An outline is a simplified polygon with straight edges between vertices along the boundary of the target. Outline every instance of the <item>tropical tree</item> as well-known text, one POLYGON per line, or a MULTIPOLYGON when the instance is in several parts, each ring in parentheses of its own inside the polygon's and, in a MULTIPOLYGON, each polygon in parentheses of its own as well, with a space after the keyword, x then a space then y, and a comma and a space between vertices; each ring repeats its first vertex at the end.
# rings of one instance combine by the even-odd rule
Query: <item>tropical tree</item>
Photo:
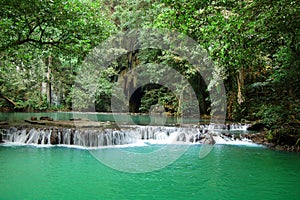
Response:
MULTIPOLYGON (((25 97, 29 96, 34 99, 35 95, 31 95, 29 91, 35 91, 38 95, 38 101, 44 102, 46 100, 51 107, 53 99, 65 99, 63 100, 56 100, 57 103, 63 102, 65 103, 76 73, 77 67, 87 54, 91 48, 97 45, 111 34, 114 30, 113 25, 105 17, 101 9, 101 3, 92 1, 81 1, 77 0, 67 1, 60 0, 56 1, 40 1, 36 0, 20 1, 11 1, 1 0, 0 4, 2 9, 0 13, 1 19, 0 53, 3 60, 1 63, 1 69, 2 75, 10 77, 1 87, 1 93, 4 96, 11 96, 10 100, 18 102, 18 106, 23 107, 30 107, 44 109, 44 106, 39 106, 35 101, 30 103, 25 97), (13 74, 22 74, 33 79, 32 74, 38 74, 35 80, 30 80, 37 86, 35 87, 23 83, 19 85, 18 80, 13 74), (20 93, 20 88, 26 94, 20 93), (10 71, 14 72, 11 74, 7 73, 10 71)), ((20 80, 28 80, 25 77, 20 80)))

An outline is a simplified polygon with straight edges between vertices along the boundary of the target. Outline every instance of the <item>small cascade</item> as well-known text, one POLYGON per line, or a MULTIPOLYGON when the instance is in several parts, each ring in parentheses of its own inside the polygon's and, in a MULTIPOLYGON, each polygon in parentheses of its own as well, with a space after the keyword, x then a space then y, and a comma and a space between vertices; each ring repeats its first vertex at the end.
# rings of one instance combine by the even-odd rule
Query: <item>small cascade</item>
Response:
POLYGON ((249 126, 249 124, 233 123, 231 124, 214 124, 204 125, 200 125, 200 127, 202 126, 204 130, 213 131, 247 131, 247 129, 249 126))
POLYGON ((2 140, 7 143, 29 144, 38 145, 73 145, 85 147, 94 147, 109 146, 131 144, 137 143, 139 141, 149 141, 153 140, 168 144, 175 142, 176 143, 201 143, 199 144, 229 143, 240 140, 242 136, 237 136, 237 140, 233 134, 229 134, 221 131, 240 130, 246 130, 248 126, 240 124, 221 125, 213 124, 208 125, 202 125, 195 127, 177 127, 155 126, 127 126, 120 129, 98 129, 92 130, 88 129, 54 128, 43 128, 39 129, 33 128, 29 129, 25 128, 17 128, 13 127, 8 129, 0 129, 0 133, 2 136, 2 140))
POLYGON ((163 132, 156 132, 155 135, 155 139, 158 140, 166 140, 168 137, 167 133, 163 132))
POLYGON ((136 131, 129 130, 123 131, 110 129, 102 130, 79 130, 63 128, 61 129, 56 128, 42 129, 37 129, 33 128, 28 130, 26 129, 19 129, 12 127, 14 128, 0 130, 2 136, 2 140, 7 143, 29 144, 42 145, 74 145, 86 147, 94 147, 105 146, 118 145, 131 144, 137 142, 137 140, 141 138, 140 136, 136 134, 136 131))
POLYGON ((207 128, 208 130, 213 131, 224 130, 228 130, 228 126, 224 124, 209 124, 207 128))
POLYGON ((247 131, 247 130, 249 126, 249 124, 243 124, 237 123, 239 124, 230 124, 229 126, 229 130, 234 131, 247 131))

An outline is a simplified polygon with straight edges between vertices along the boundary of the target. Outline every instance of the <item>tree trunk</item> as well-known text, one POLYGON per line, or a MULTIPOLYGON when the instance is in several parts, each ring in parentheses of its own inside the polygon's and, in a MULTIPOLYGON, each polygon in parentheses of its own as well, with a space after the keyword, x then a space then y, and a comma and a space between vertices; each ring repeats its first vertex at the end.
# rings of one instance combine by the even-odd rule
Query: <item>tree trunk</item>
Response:
POLYGON ((243 68, 241 68, 240 70, 239 68, 237 79, 238 88, 237 97, 237 101, 240 106, 244 101, 245 100, 244 97, 243 92, 244 94, 244 83, 245 73, 243 68))
POLYGON ((227 113, 227 119, 232 120, 233 118, 234 103, 235 99, 235 93, 231 91, 230 90, 227 94, 228 98, 227 99, 227 110, 226 115, 227 113))
POLYGON ((47 62, 47 100, 49 105, 52 105, 52 91, 51 76, 51 68, 52 58, 53 57, 49 56, 47 62))
POLYGON ((16 107, 16 103, 12 100, 5 96, 0 92, 0 98, 2 98, 6 100, 7 102, 15 107, 16 107))

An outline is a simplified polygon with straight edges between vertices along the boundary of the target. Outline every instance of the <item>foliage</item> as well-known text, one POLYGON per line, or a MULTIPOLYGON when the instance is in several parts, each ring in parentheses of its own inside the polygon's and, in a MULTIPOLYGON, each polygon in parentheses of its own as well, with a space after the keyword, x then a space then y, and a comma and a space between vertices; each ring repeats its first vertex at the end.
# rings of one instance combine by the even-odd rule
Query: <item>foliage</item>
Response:
MULTIPOLYGON (((299 123, 300 75, 300 6, 298 1, 292 0, 271 1, 267 0, 247 1, 223 0, 183 0, 179 1, 169 0, 144 0, 140 1, 132 0, 110 1, 72 0, 42 1, 38 0, 16 1, 1 0, 0 46, 0 93, 16 103, 18 109, 27 109, 40 110, 52 108, 58 109, 73 108, 78 110, 87 109, 94 105, 97 111, 110 111, 113 84, 130 70, 142 65, 147 68, 141 76, 149 77, 156 83, 165 78, 165 69, 156 69, 153 64, 172 67, 189 81, 179 83, 172 92, 176 93, 191 84, 197 96, 201 113, 209 114, 211 107, 209 92, 215 85, 217 77, 221 77, 225 83, 227 98, 227 118, 236 121, 244 119, 253 120, 260 120, 270 129, 269 136, 274 139, 282 136, 282 129, 293 123, 299 123), (154 49, 146 49, 129 52, 119 58, 95 78, 96 74, 83 73, 86 66, 82 62, 91 50, 115 32, 130 30, 136 28, 164 28, 180 32, 196 40, 209 54, 215 65, 213 76, 209 77, 209 83, 205 83, 203 78, 186 59, 171 52, 154 49), (92 84, 90 80, 99 80, 92 84), (93 96, 89 91, 93 89, 93 96), (76 76, 82 73, 82 77, 76 76)), ((174 113, 179 113, 185 105, 171 93, 168 88, 153 86, 143 86, 140 91, 140 98, 136 99, 139 111, 148 112, 152 105, 160 104, 174 113)), ((2 99, 0 105, 7 106, 7 102, 2 99)), ((115 51, 124 51, 122 48, 115 51)))
POLYGON ((144 112, 148 113, 154 105, 160 105, 164 108, 166 112, 172 113, 176 113, 179 111, 175 110, 178 108, 178 102, 176 98, 172 92, 170 91, 168 91, 168 89, 164 87, 160 87, 153 89, 154 88, 150 89, 149 86, 145 91, 145 93, 142 98, 141 100, 141 104, 140 109, 139 107, 140 112, 144 112))
POLYGON ((18 104, 17 109, 28 109, 41 110, 56 107, 66 107, 71 106, 69 96, 78 67, 90 49, 97 45, 114 31, 114 27, 101 11, 100 2, 75 0, 67 1, 60 0, 56 1, 41 1, 37 0, 21 1, 11 0, 13 1, 1 0, 0 4, 2 8, 0 14, 1 17, 0 42, 1 71, 0 82, 4 83, 0 86, 1 93, 9 97, 18 104))
POLYGON ((3 31, 1 41, 1 45, 0 50, 3 50, 28 43, 35 45, 50 45, 58 48, 62 51, 67 51, 68 54, 75 51, 76 53, 85 52, 91 46, 97 45, 102 38, 106 38, 110 33, 103 31, 103 27, 108 26, 109 29, 111 25, 103 19, 104 17, 99 10, 100 4, 92 1, 80 1, 76 0, 66 1, 61 0, 55 1, 45 1, 31 0, 27 1, 5 0, 1 0, 2 8, 1 16, 2 20, 1 27, 3 31))

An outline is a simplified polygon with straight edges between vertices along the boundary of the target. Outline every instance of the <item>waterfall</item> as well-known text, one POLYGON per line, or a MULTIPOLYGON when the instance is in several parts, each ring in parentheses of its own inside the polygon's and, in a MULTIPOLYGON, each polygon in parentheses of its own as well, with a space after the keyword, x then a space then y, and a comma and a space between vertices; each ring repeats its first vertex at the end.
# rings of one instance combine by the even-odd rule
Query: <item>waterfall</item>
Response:
POLYGON ((238 130, 247 131, 247 130, 249 126, 249 124, 242 124, 238 123, 240 124, 230 124, 229 128, 230 126, 230 130, 235 130, 233 131, 238 130))
POLYGON ((177 127, 155 126, 125 126, 120 129, 98 129, 92 130, 88 129, 60 128, 53 127, 36 129, 37 128, 26 129, 28 128, 16 128, 14 127, 6 129, 0 129, 0 133, 2 136, 2 140, 6 143, 31 144, 38 145, 73 145, 87 147, 94 147, 109 146, 131 144, 136 143, 139 141, 148 141, 152 140, 168 143, 176 142, 187 143, 205 143, 209 141, 210 144, 217 142, 218 143, 223 143, 230 142, 240 139, 235 139, 233 135, 229 136, 218 131, 239 130, 246 130, 245 125, 239 124, 222 125, 214 124, 209 125, 201 125, 193 127, 177 127))
POLYGON ((203 129, 213 131, 211 130, 218 131, 225 131, 223 130, 230 131, 247 131, 247 129, 249 126, 249 124, 233 123, 229 124, 215 124, 203 125, 203 129))

